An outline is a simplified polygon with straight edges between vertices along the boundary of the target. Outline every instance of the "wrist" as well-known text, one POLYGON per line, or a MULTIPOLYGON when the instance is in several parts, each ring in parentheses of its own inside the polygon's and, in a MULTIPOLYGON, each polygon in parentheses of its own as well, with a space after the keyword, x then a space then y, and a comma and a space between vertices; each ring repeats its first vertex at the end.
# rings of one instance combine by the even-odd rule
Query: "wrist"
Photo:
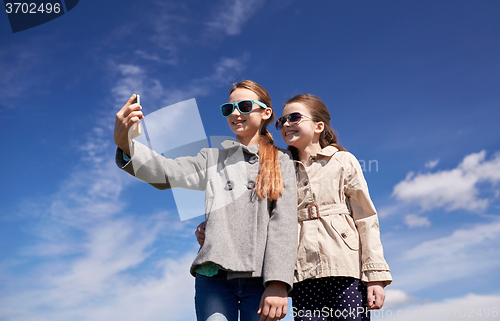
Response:
POLYGON ((286 288, 287 284, 281 281, 269 281, 266 283, 266 287, 271 286, 276 287, 280 287, 282 286, 286 288))

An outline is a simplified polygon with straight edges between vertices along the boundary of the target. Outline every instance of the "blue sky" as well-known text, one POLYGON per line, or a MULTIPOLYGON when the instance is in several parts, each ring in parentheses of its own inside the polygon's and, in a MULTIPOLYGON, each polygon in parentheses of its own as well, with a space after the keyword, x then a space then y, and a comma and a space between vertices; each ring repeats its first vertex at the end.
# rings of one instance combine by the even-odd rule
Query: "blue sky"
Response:
MULTIPOLYGON (((226 101, 229 84, 242 79, 254 79, 268 90, 279 115, 284 101, 298 93, 313 93, 327 103, 341 144, 364 162, 371 195, 380 215, 382 242, 394 279, 387 292, 384 320, 394 319, 397 311, 419 311, 428 320, 441 320, 447 311, 449 320, 462 319, 458 312, 476 313, 500 307, 499 281, 495 278, 500 266, 500 90, 500 4, 496 1, 265 1, 261 0, 173 1, 123 1, 117 2, 82 1, 70 12, 42 26, 12 34, 6 14, 0 16, 0 118, 4 149, 1 162, 0 255, 0 320, 194 320, 194 280, 187 271, 198 248, 193 233, 202 217, 180 221, 171 191, 159 191, 127 175, 114 165, 113 117, 133 92, 141 94, 144 113, 195 97, 207 136, 231 136, 224 118, 219 115, 218 105, 226 101)), ((285 147, 278 132, 272 131, 279 146, 285 147)), ((423 319, 407 315, 408 320, 423 319)))

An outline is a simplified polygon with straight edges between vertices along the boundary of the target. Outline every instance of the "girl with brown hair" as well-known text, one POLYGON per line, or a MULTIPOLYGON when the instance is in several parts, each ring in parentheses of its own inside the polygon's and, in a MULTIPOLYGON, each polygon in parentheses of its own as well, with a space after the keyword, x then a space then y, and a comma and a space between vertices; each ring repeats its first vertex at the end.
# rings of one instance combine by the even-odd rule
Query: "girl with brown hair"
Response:
POLYGON ((293 156, 297 172, 298 216, 299 240, 292 298, 293 304, 292 313, 296 321, 357 320, 370 320, 369 309, 381 309, 385 298, 384 287, 393 281, 389 269, 383 255, 377 213, 368 193, 368 188, 360 165, 356 158, 337 143, 336 135, 330 124, 330 114, 326 106, 318 97, 308 94, 296 96, 287 101, 283 110, 283 116, 277 120, 276 125, 293 156))
POLYGON ((168 159, 150 150, 145 146, 128 138, 128 130, 143 117, 140 104, 134 103, 134 94, 116 115, 115 142, 118 147, 116 161, 120 168, 160 189, 180 187, 205 191, 206 225, 205 241, 191 266, 191 274, 196 277, 195 307, 198 321, 238 320, 238 314, 241 321, 276 320, 283 318, 287 310, 287 295, 293 284, 293 273, 297 243, 296 234, 297 229, 295 175, 292 161, 289 155, 274 146, 272 137, 266 128, 269 123, 273 122, 274 114, 268 92, 255 82, 247 80, 235 84, 231 87, 228 103, 220 105, 220 111, 227 120, 229 126, 236 136, 237 141, 227 140, 222 143, 223 149, 204 148, 194 157, 183 157, 168 159))

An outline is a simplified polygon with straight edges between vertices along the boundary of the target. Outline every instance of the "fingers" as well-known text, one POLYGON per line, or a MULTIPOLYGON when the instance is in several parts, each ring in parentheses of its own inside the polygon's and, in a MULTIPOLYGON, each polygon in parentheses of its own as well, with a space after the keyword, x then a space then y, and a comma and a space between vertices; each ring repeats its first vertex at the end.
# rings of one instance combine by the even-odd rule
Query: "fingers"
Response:
POLYGON ((199 224, 195 232, 195 235, 200 246, 203 246, 205 237, 205 226, 206 226, 205 222, 203 222, 199 224))
POLYGON ((136 94, 132 94, 132 95, 128 100, 127 102, 130 104, 132 104, 137 97, 137 96, 136 94))
POLYGON ((270 309, 269 305, 265 304, 264 305, 261 309, 260 307, 258 313, 261 313, 261 316, 260 321, 269 321, 270 319, 268 317, 270 309))
POLYGON ((136 98, 134 93, 127 101, 120 111, 116 114, 114 134, 114 138, 116 145, 130 155, 129 144, 129 131, 132 126, 137 123, 140 119, 144 118, 142 111, 141 112, 142 107, 137 103, 133 103, 136 98))
POLYGON ((134 117, 133 122, 137 122, 140 118, 144 118, 141 110, 142 108, 138 103, 134 103, 135 98, 136 100, 136 96, 134 93, 128 100, 118 113, 116 115, 118 119, 122 120, 122 123, 125 118, 129 120, 134 117), (139 118, 134 118, 137 117, 139 118))
POLYGON ((116 115, 116 122, 120 124, 123 128, 125 130, 128 132, 129 129, 141 119, 145 117, 144 116, 142 111, 142 107, 137 103, 133 103, 136 95, 135 94, 130 97, 128 101, 116 115))
POLYGON ((127 101, 125 105, 123 106, 130 106, 134 105, 138 106, 140 105, 136 102, 135 101, 137 97, 136 93, 135 95, 134 93, 127 101))
MULTIPOLYGON (((259 308, 257 312, 259 314, 261 314, 263 310, 264 302, 264 298, 266 297, 262 296, 259 304, 259 308)), ((265 321, 265 318, 268 318, 263 314, 262 314, 260 319, 258 320, 261 321, 265 321)))
POLYGON ((138 110, 140 111, 131 111, 126 118, 128 119, 128 122, 133 124, 137 123, 140 119, 144 118, 142 111, 138 110))
POLYGON ((260 321, 274 321, 278 320, 283 319, 286 315, 288 300, 286 296, 286 287, 285 290, 284 295, 276 292, 276 290, 269 286, 268 286, 262 296, 259 307, 258 313, 261 314, 260 321))
POLYGON ((286 304, 283 306, 278 319, 279 320, 283 319, 287 315, 288 307, 288 300, 287 298, 286 304))
POLYGON ((203 246, 204 243, 205 235, 200 233, 199 231, 195 231, 195 235, 200 246, 203 246))
POLYGON ((135 103, 128 106, 125 106, 122 108, 123 112, 123 118, 137 122, 138 120, 143 118, 142 107, 137 103, 135 103))
POLYGON ((381 309, 384 303, 385 299, 385 292, 382 288, 382 291, 376 291, 375 296, 375 302, 373 306, 373 309, 381 309))
POLYGON ((385 292, 383 287, 379 285, 369 285, 368 287, 367 296, 368 304, 367 304, 369 309, 381 309, 384 303, 385 299, 385 292))
POLYGON ((367 304, 369 309, 372 309, 373 303, 373 289, 372 287, 368 287, 367 296, 367 304))
POLYGON ((260 320, 265 321, 274 321, 283 319, 286 315, 286 306, 284 307, 279 305, 277 306, 269 304, 265 304, 263 308, 259 308, 259 309, 258 313, 262 313, 260 320))

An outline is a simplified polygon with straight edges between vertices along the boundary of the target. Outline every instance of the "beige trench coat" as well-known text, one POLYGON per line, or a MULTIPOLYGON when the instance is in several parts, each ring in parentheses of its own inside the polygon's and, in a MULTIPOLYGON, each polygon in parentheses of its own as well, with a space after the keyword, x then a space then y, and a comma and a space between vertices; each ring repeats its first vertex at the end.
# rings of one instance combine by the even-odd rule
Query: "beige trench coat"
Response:
POLYGON ((356 158, 349 152, 340 151, 332 146, 327 146, 315 156, 311 156, 306 165, 297 161, 298 209, 299 226, 298 233, 298 250, 294 282, 298 282, 308 278, 316 278, 330 276, 348 276, 358 278, 365 282, 382 281, 387 286, 392 280, 389 267, 384 258, 382 245, 380 240, 379 223, 376 210, 369 196, 368 188, 360 165, 356 158))

